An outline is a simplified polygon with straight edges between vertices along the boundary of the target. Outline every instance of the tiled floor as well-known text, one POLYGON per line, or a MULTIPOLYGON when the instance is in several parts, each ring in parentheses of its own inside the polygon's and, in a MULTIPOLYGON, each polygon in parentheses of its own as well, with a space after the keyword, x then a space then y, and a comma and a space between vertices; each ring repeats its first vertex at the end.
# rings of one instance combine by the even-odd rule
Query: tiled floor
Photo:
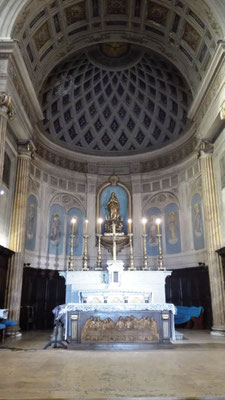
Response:
POLYGON ((43 332, 35 332, 25 333, 20 339, 8 340, 0 347, 0 399, 105 399, 158 398, 195 399, 218 398, 225 399, 225 338, 211 336, 207 331, 190 331, 183 331, 185 339, 181 342, 176 344, 172 349, 159 350, 121 351, 77 351, 50 348, 43 350, 44 345, 49 341, 49 333, 43 332))

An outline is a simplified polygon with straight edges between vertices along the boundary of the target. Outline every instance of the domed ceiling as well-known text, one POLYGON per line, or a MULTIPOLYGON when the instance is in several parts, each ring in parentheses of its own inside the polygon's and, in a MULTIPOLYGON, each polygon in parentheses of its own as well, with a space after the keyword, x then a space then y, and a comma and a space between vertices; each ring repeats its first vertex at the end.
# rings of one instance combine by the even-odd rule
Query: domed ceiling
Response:
POLYGON ((41 129, 50 140, 59 145, 74 151, 97 155, 128 155, 144 153, 163 147, 181 137, 187 129, 187 113, 191 100, 191 94, 186 82, 179 72, 170 62, 153 52, 149 52, 143 48, 121 42, 109 42, 92 47, 71 57, 56 67, 49 76, 43 87, 41 94, 41 99, 44 117, 41 129))

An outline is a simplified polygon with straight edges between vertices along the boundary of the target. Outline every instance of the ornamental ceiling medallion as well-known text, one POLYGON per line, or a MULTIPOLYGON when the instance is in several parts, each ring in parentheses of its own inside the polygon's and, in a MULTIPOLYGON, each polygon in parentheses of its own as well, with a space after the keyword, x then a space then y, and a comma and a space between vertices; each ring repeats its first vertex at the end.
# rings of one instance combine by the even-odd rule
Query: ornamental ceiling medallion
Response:
POLYGON ((100 45, 100 48, 102 52, 105 56, 118 58, 125 55, 128 51, 129 49, 129 45, 128 43, 118 42, 107 42, 109 43, 104 43, 100 45))

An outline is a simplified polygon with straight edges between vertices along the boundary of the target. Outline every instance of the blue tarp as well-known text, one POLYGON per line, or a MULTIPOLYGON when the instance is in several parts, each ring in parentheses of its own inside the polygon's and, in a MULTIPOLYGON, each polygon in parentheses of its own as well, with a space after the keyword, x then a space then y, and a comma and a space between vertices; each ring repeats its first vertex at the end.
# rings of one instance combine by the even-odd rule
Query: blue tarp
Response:
POLYGON ((175 317, 175 323, 176 325, 185 323, 191 319, 191 317, 199 317, 202 311, 203 313, 204 309, 203 307, 197 307, 191 306, 193 307, 181 306, 175 306, 177 311, 174 317, 175 317))

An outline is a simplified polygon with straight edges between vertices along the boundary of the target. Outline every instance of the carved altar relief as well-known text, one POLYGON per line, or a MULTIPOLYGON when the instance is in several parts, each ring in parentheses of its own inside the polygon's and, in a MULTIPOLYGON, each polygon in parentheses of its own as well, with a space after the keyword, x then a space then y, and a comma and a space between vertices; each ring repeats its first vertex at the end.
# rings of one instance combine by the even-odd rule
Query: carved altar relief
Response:
POLYGON ((95 342, 99 341, 114 342, 136 342, 151 341, 155 341, 159 340, 158 326, 154 318, 150 317, 142 317, 139 321, 139 319, 133 316, 125 317, 125 319, 121 315, 115 323, 110 317, 102 320, 98 317, 90 317, 86 322, 82 330, 81 337, 82 342, 95 342))

